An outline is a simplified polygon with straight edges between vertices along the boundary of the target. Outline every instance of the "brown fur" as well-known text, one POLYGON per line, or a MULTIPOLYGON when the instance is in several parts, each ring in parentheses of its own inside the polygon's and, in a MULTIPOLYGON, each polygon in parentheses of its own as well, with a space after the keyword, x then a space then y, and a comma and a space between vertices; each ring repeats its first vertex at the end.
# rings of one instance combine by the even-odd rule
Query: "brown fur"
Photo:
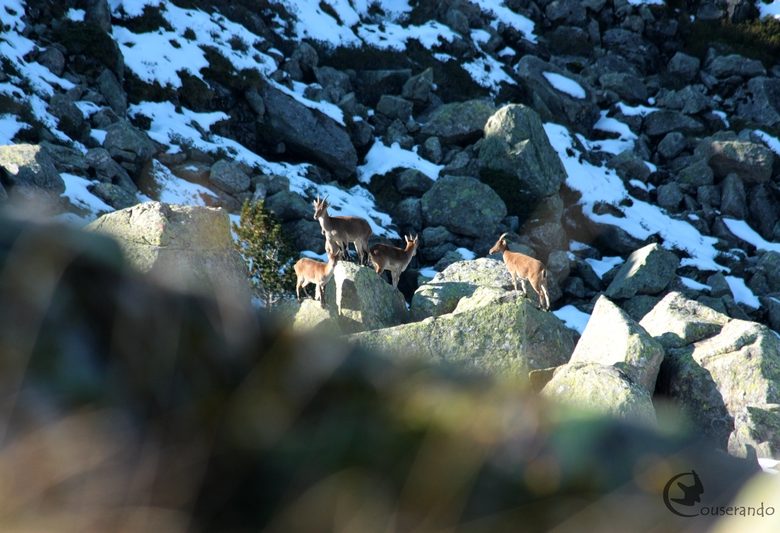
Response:
POLYGON ((339 259, 338 254, 329 251, 328 255, 329 261, 326 263, 308 258, 300 258, 293 267, 296 275, 296 294, 298 301, 301 301, 300 290, 302 288, 305 295, 309 297, 306 287, 310 282, 316 284, 315 293, 315 299, 321 301, 324 305, 324 287, 333 275, 333 271, 339 259))
POLYGON ((367 261, 369 253, 368 241, 372 233, 369 223, 363 218, 352 216, 330 216, 328 212, 329 205, 326 199, 318 198, 313 201, 314 211, 314 219, 318 220, 321 226, 323 234, 326 238, 326 242, 344 258, 348 252, 348 243, 353 242, 361 265, 367 261))
POLYGON ((518 291, 517 278, 521 279, 521 288, 523 295, 527 295, 522 283, 523 279, 528 280, 534 290, 538 295, 541 308, 548 311, 550 306, 547 284, 547 271, 544 264, 540 261, 522 253, 509 251, 505 233, 500 236, 498 240, 489 252, 491 254, 499 252, 503 252, 503 259, 507 269, 511 275, 514 289, 518 291))
POLYGON ((407 267, 412 258, 416 253, 419 241, 418 237, 404 236, 406 244, 404 249, 389 245, 381 244, 374 245, 370 251, 370 257, 371 261, 374 265, 376 272, 381 275, 384 270, 388 270, 391 272, 392 284, 396 288, 401 274, 407 267))

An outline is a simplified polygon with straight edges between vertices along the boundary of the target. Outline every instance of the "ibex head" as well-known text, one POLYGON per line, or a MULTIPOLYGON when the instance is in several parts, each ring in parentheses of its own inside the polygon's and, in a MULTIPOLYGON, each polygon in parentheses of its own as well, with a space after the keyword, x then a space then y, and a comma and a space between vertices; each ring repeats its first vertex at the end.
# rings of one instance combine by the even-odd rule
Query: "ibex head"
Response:
POLYGON ((505 233, 500 236, 498 240, 489 251, 489 254, 493 254, 499 252, 503 252, 508 249, 508 245, 506 240, 508 233, 505 233))
POLYGON ((419 236, 417 235, 413 237, 410 235, 404 237, 406 244, 406 250, 412 250, 412 256, 416 255, 417 250, 419 245, 419 236))
POLYGON ((329 205, 327 201, 327 197, 322 199, 318 196, 312 203, 314 207, 314 213, 313 217, 315 220, 321 217, 326 212, 329 205))

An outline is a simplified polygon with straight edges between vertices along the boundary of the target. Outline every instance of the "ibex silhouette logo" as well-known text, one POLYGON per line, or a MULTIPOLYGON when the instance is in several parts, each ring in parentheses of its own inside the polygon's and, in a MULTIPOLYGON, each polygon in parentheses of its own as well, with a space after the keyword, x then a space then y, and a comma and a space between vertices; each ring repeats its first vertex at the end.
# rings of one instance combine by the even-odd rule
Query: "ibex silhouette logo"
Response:
POLYGON ((667 483, 664 488, 663 495, 663 499, 666 506, 671 512, 679 516, 686 517, 693 517, 699 515, 698 509, 695 509, 696 504, 700 503, 704 489, 701 481, 695 470, 688 472, 683 472, 672 477, 667 483), (684 511, 688 510, 693 512, 693 514, 688 514, 681 512, 681 508, 684 511), (680 479, 684 479, 687 483, 683 483, 680 479))

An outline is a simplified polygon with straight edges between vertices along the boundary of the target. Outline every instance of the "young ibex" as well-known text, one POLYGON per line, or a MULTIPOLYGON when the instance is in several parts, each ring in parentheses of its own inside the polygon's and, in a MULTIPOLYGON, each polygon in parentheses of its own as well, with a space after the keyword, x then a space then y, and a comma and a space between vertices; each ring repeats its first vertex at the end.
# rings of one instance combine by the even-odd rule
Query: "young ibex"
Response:
POLYGON ((373 232, 367 221, 359 217, 351 216, 337 216, 331 217, 328 212, 329 205, 326 198, 322 199, 318 198, 313 201, 314 211, 314 219, 318 220, 320 224, 327 243, 338 253, 342 253, 344 258, 347 258, 349 241, 354 244, 360 264, 365 264, 368 258, 369 252, 368 241, 373 232))
POLYGON ((391 272, 392 286, 396 288, 401 274, 407 267, 412 258, 416 253, 418 246, 418 237, 405 236, 406 247, 402 249, 393 246, 382 244, 377 244, 370 248, 370 258, 374 266, 377 273, 381 275, 384 270, 388 270, 391 272))
POLYGON ((310 282, 316 284, 315 293, 315 299, 321 301, 324 305, 324 288, 332 276, 335 267, 339 259, 338 253, 328 246, 328 262, 326 263, 308 258, 300 258, 293 267, 296 275, 296 295, 299 302, 301 301, 300 290, 302 288, 305 295, 309 297, 306 287, 310 282))
POLYGON ((495 244, 489 251, 490 255, 497 252, 503 252, 503 259, 507 269, 511 276, 515 291, 518 291, 517 278, 520 278, 521 291, 525 297, 526 293, 522 281, 524 279, 528 280, 532 287, 539 297, 540 305, 545 311, 549 310, 550 305, 547 287, 547 272, 543 262, 521 253, 509 251, 506 239, 507 234, 503 233, 495 244))

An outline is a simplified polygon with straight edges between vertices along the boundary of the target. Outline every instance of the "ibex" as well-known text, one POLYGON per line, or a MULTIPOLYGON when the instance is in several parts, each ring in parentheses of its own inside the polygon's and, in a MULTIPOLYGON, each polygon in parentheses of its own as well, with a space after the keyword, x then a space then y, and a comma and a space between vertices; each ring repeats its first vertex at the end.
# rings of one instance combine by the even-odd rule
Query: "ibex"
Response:
POLYGON ((338 253, 342 253, 347 258, 349 241, 354 244, 360 264, 364 264, 368 258, 369 252, 368 241, 373 232, 367 221, 359 217, 351 216, 337 216, 331 217, 328 212, 329 205, 326 198, 322 199, 318 198, 313 201, 314 211, 314 219, 318 220, 320 224, 327 243, 338 253))
POLYGON ((309 297, 306 287, 310 282, 316 284, 315 293, 315 299, 320 300, 324 305, 324 288, 332 276, 335 267, 339 260, 338 252, 328 247, 328 262, 326 263, 308 258, 300 258, 293 267, 296 275, 296 295, 299 302, 301 301, 300 290, 302 288, 305 295, 309 297))
POLYGON ((405 236, 406 247, 402 249, 393 246, 382 244, 377 244, 370 248, 370 258, 374 266, 377 273, 381 275, 384 270, 388 270, 391 272, 392 286, 396 288, 401 274, 407 267, 412 258, 416 253, 418 246, 418 237, 405 236))
POLYGON ((503 259, 507 269, 511 276, 515 291, 518 291, 517 278, 521 279, 521 291, 525 297, 526 293, 522 281, 524 279, 528 280, 539 298, 540 304, 545 311, 549 310, 550 305, 547 287, 547 270, 542 262, 522 253, 509 251, 506 239, 507 234, 503 233, 493 247, 489 250, 489 254, 503 252, 503 259))

